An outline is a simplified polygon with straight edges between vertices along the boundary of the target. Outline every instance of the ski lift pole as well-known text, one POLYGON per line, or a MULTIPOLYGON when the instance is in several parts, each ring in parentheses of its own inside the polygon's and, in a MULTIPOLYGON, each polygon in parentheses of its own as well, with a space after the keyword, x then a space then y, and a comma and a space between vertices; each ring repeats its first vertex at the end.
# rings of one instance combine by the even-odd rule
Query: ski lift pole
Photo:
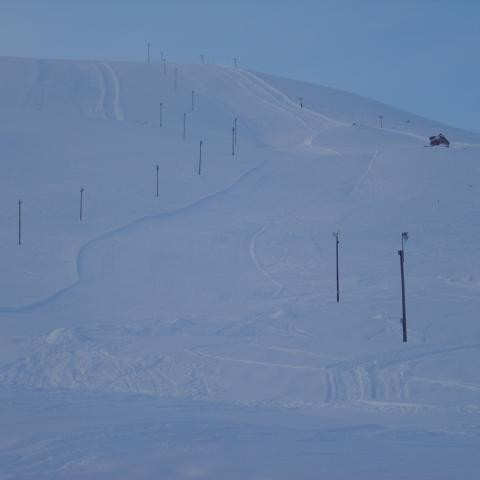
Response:
POLYGON ((404 246, 407 239, 408 241, 408 232, 402 232, 402 249, 398 251, 400 259, 401 278, 402 298, 402 324, 403 342, 407 342, 407 326, 406 309, 405 290, 404 267, 404 257, 405 259, 404 250, 404 246))
POLYGON ((201 175, 202 159, 202 150, 203 142, 204 141, 200 140, 199 149, 199 158, 198 171, 198 175, 201 175))
POLYGON ((235 148, 237 145, 237 119, 235 116, 234 121, 234 142, 235 148))
POLYGON ((83 218, 83 197, 84 189, 83 186, 80 190, 80 205, 79 218, 81 222, 83 218))
POLYGON ((22 200, 19 200, 18 203, 18 245, 21 245, 22 239, 21 235, 22 233, 22 226, 21 219, 22 221, 21 212, 22 200))
POLYGON ((338 304, 339 302, 340 295, 339 282, 339 233, 338 231, 333 234, 336 239, 336 298, 338 304))

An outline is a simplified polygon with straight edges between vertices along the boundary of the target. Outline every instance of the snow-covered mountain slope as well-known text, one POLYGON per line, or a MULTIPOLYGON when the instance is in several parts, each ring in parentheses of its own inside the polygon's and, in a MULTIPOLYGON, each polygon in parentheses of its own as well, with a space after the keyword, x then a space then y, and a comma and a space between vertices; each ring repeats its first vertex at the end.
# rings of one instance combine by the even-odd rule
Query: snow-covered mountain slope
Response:
POLYGON ((4 58, 0 60, 0 245, 0 396, 6 405, 1 422, 9 425, 0 436, 0 478, 150 478, 158 469, 158 455, 165 460, 161 472, 176 478, 318 478, 319 470, 331 478, 452 478, 453 472, 472 479, 479 464, 472 454, 479 444, 480 378, 480 328, 478 322, 480 283, 479 239, 480 137, 344 92, 218 65, 152 64, 36 60, 4 58), (408 344, 402 344, 399 263, 400 234, 407 230, 411 236, 406 245, 408 344), (335 301, 335 231, 340 231, 340 304, 335 301), (443 132, 452 142, 451 148, 425 148, 429 135, 443 132), (18 246, 18 199, 22 202, 22 245, 18 246), (237 147, 232 156, 232 128, 237 117, 237 147), (80 188, 84 188, 83 221, 79 220, 80 188), (391 452, 397 452, 409 462, 397 465, 391 452), (361 442, 363 455, 345 454, 361 442), (200 143, 202 139, 202 175, 198 175, 200 143), (193 436, 181 419, 185 410, 193 436), (159 193, 156 197, 156 164, 159 168, 159 193), (221 450, 219 458, 204 453, 221 450), (80 414, 86 423, 71 420, 80 414), (94 405, 99 414, 86 413, 94 405))

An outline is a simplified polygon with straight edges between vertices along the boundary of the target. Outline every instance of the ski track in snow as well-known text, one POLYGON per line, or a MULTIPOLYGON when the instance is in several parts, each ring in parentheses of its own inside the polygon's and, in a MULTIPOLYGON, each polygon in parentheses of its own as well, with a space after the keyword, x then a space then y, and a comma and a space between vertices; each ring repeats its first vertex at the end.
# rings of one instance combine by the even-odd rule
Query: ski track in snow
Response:
POLYGON ((342 122, 304 107, 299 109, 299 105, 296 103, 281 91, 251 72, 246 70, 239 70, 239 74, 245 78, 249 78, 253 84, 257 86, 259 91, 262 91, 269 95, 273 102, 279 105, 283 104, 288 111, 293 115, 302 120, 303 123, 308 126, 303 117, 304 116, 310 117, 315 120, 319 120, 327 126, 331 127, 346 126, 350 126, 346 123, 342 122))
POLYGON ((408 375, 411 368, 421 361, 443 355, 461 351, 480 349, 479 344, 457 346, 417 347, 412 349, 393 352, 364 359, 359 358, 326 366, 326 372, 327 388, 325 398, 325 403, 361 401, 376 401, 389 400, 403 401, 409 399, 409 382, 416 379, 408 375))
MULTIPOLYGON (((326 128, 332 128, 344 125, 342 123, 318 113, 305 109, 299 112, 299 106, 283 93, 275 88, 252 73, 239 69, 232 70, 231 68, 219 66, 225 75, 232 79, 242 88, 259 101, 271 108, 290 117, 302 126, 308 132, 305 137, 301 145, 313 148, 312 143, 318 128, 310 126, 302 115, 303 111, 313 118, 314 122, 322 121, 319 127, 326 128)), ((319 147, 323 153, 342 155, 336 150, 327 148, 319 147)))
POLYGON ((345 358, 338 357, 326 354, 299 349, 294 348, 290 348, 271 346, 261 344, 253 342, 251 345, 252 346, 264 349, 289 353, 299 353, 303 355, 310 356, 323 359, 328 359, 338 361, 345 361, 345 358))
MULTIPOLYGON (((423 361, 457 352, 472 350, 480 350, 480 344, 454 346, 425 346, 383 354, 338 361, 322 366, 294 365, 286 363, 257 361, 247 358, 236 358, 207 352, 208 346, 185 349, 187 353, 200 357, 240 364, 253 367, 261 367, 310 371, 319 373, 319 385, 323 383, 325 390, 322 404, 331 404, 353 409, 364 408, 381 411, 389 410, 406 411, 413 413, 436 410, 454 410, 464 412, 469 411, 476 406, 440 406, 418 403, 410 401, 410 383, 420 381, 438 384, 450 388, 460 388, 476 391, 480 391, 480 385, 456 381, 419 378, 410 375, 411 370, 423 361)), ((265 346, 251 341, 250 346, 311 356, 319 358, 334 360, 333 356, 296 349, 265 346)))
POLYGON ((247 359, 234 358, 211 354, 200 351, 200 347, 194 349, 190 349, 184 350, 191 354, 196 356, 231 362, 252 365, 270 367, 289 369, 317 371, 324 371, 324 367, 315 367, 307 366, 265 362, 247 359))
POLYGON ((105 62, 98 62, 96 66, 101 78, 101 82, 99 99, 97 103, 96 109, 101 112, 102 117, 112 120, 121 121, 125 121, 125 116, 121 104, 121 90, 119 78, 111 65, 105 62))
POLYGON ((253 235, 250 242, 250 246, 249 250, 251 259, 254 264, 256 269, 264 276, 274 285, 275 285, 276 289, 273 295, 274 298, 281 294, 285 286, 273 278, 271 274, 264 268, 262 266, 256 254, 256 243, 257 239, 267 231, 272 225, 272 223, 268 223, 265 225, 253 235))
POLYGON ((373 154, 370 160, 366 169, 361 176, 357 182, 352 190, 352 194, 358 193, 359 190, 362 185, 367 178, 371 171, 375 161, 379 153, 379 152, 378 148, 373 154))
POLYGON ((441 386, 452 388, 460 388, 469 390, 474 391, 480 391, 480 385, 464 382, 454 381, 448 380, 432 379, 416 377, 412 377, 411 380, 416 381, 434 384, 437 384, 441 386))
POLYGON ((100 117, 105 119, 107 118, 106 111, 105 99, 106 95, 106 83, 104 74, 99 64, 95 62, 93 65, 97 74, 99 85, 100 90, 96 105, 93 113, 100 116, 100 117))
POLYGON ((85 243, 79 250, 77 254, 76 261, 77 280, 71 284, 44 298, 24 305, 14 306, 6 306, 0 307, 0 313, 18 313, 33 310, 56 301, 59 297, 75 287, 80 283, 82 275, 82 258, 86 250, 95 243, 129 230, 144 222, 155 219, 159 220, 173 217, 189 211, 209 201, 229 193, 232 189, 236 187, 243 181, 251 176, 264 167, 265 163, 252 168, 245 172, 229 185, 223 189, 200 198, 182 207, 170 211, 148 215, 133 220, 125 225, 115 228, 96 237, 85 243))

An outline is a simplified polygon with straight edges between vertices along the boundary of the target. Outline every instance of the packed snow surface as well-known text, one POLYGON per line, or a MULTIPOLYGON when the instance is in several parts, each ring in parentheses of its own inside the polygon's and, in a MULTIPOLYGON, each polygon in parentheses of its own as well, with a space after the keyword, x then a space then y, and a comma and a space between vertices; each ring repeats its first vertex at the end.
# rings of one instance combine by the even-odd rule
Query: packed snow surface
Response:
POLYGON ((0 403, 0 479, 142 478, 207 479, 408 479, 475 479, 480 467, 480 267, 479 244, 480 135, 462 131, 344 92, 219 65, 153 64, 110 62, 82 62, 1 58, 0 63, 0 403), (410 234, 405 246, 405 267, 408 343, 402 342, 399 248, 403 231, 410 234), (336 303, 335 232, 340 232, 340 303, 336 303), (425 148, 429 136, 443 132, 452 143, 450 148, 425 148), (21 204, 21 246, 18 242, 18 200, 21 204), (79 217, 81 187, 83 191, 82 221, 79 217), (156 196, 156 165, 160 190, 156 196))

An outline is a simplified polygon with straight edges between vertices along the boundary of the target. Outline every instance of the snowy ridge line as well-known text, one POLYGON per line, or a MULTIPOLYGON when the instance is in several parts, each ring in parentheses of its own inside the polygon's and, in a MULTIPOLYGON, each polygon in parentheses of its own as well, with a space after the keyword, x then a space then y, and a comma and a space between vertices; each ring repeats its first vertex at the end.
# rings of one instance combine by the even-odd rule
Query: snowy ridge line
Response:
POLYGON ((278 296, 284 290, 284 285, 279 282, 273 278, 271 274, 264 268, 262 266, 256 254, 255 250, 255 246, 257 238, 264 234, 273 224, 270 222, 262 227, 261 229, 254 234, 250 242, 250 246, 249 250, 250 252, 250 256, 254 264, 256 269, 264 276, 274 285, 277 287, 273 295, 274 298, 278 296))
POLYGON ((32 310, 48 304, 54 301, 59 297, 76 286, 80 283, 82 274, 81 259, 86 249, 95 243, 127 230, 143 222, 155 219, 162 219, 172 217, 189 211, 208 201, 222 196, 228 193, 240 183, 264 167, 266 162, 252 168, 241 175, 225 188, 216 192, 207 195, 196 200, 189 204, 174 210, 160 213, 151 214, 134 220, 122 226, 115 228, 100 235, 88 241, 79 249, 76 260, 77 280, 71 284, 44 298, 24 305, 0 307, 0 313, 17 313, 32 310))

